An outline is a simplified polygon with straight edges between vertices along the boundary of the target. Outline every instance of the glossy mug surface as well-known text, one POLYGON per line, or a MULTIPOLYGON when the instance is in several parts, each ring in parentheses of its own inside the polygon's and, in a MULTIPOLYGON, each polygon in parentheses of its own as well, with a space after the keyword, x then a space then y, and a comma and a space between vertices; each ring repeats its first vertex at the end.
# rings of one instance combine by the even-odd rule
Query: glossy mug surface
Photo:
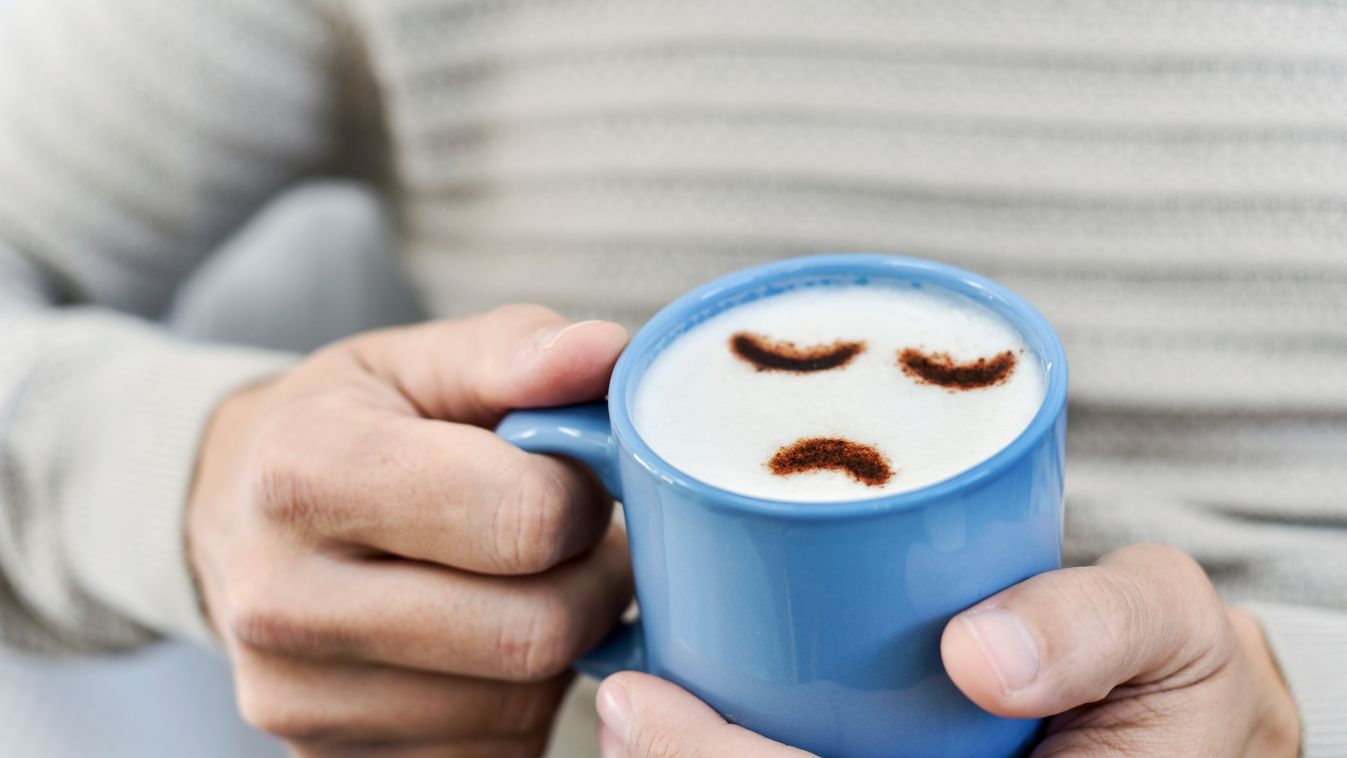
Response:
POLYGON ((643 670, 683 685, 735 724, 825 756, 1009 756, 1031 747, 1040 723, 992 716, 965 699, 942 670, 939 637, 950 616, 1007 586, 1060 566, 1067 368, 1061 343, 1041 314, 1019 296, 984 278, 949 266, 917 259, 875 255, 826 255, 785 260, 728 275, 687 294, 662 310, 635 336, 615 367, 606 403, 516 412, 505 418, 497 432, 527 450, 572 456, 592 467, 625 509, 641 616, 576 665, 597 677, 622 669, 643 670), (782 502, 736 494, 704 484, 667 464, 642 441, 631 422, 630 409, 641 375, 661 350, 690 328, 735 305, 805 287, 877 284, 939 288, 980 302, 1018 329, 1044 373, 1047 391, 1042 406, 1024 431, 998 454, 958 475, 921 489, 886 497, 840 502, 782 502))

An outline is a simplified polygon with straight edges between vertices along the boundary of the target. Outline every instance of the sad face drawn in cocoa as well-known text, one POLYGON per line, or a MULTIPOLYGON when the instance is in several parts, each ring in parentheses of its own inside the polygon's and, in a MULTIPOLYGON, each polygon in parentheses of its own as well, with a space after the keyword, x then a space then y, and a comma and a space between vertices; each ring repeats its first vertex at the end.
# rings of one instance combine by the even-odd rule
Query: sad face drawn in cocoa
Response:
MULTIPOLYGON (((874 446, 841 437, 806 437, 779 448, 766 464, 773 474, 784 477, 812 471, 834 471, 847 474, 855 481, 868 487, 881 487, 892 479, 896 471, 885 454, 874 446)), ((802 374, 844 368, 866 350, 866 342, 839 339, 830 344, 801 347, 790 341, 772 339, 754 332, 739 332, 730 337, 730 348, 733 354, 759 371, 775 371, 802 374)), ((1006 383, 1017 366, 1017 355, 1008 351, 966 362, 956 362, 949 353, 925 351, 909 346, 898 353, 898 364, 904 374, 921 383, 942 387, 952 392, 977 390, 1006 383)))

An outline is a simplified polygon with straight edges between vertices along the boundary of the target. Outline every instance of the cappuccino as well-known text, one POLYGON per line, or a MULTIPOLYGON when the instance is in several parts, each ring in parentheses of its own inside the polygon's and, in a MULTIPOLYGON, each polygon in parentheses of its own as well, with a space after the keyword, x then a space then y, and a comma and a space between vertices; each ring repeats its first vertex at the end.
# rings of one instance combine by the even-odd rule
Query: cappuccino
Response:
POLYGON ((679 336, 655 358, 638 384, 632 415, 637 430, 653 450, 673 466, 705 483, 746 495, 788 501, 840 501, 892 495, 937 483, 983 462, 1014 440, 1038 411, 1045 394, 1044 370, 1019 333, 991 310, 967 298, 930 287, 917 288, 894 283, 803 288, 749 302, 720 313, 679 336))

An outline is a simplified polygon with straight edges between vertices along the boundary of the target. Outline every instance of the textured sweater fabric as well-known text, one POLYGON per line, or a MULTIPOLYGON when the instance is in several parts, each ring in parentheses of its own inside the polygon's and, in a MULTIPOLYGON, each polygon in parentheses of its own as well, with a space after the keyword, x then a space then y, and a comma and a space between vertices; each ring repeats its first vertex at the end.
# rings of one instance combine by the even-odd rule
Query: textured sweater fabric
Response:
POLYGON ((54 651, 118 650, 167 633, 205 638, 182 551, 182 512, 201 428, 221 396, 283 367, 291 357, 253 350, 180 344, 149 325, 227 232, 278 190, 310 174, 353 174, 385 187, 401 217, 404 258, 425 300, 438 315, 459 316, 509 301, 541 301, 575 318, 608 317, 635 327, 672 297, 720 273, 781 256, 835 250, 892 251, 944 260, 998 278, 1040 306, 1062 335, 1073 367, 1066 550, 1073 563, 1138 540, 1170 542, 1199 558, 1228 599, 1257 609, 1301 711, 1307 755, 1347 755, 1347 143, 1347 5, 1306 0, 832 0, 292 0, 22 0, 0 30, 0 602, 0 636, 9 644, 54 651))

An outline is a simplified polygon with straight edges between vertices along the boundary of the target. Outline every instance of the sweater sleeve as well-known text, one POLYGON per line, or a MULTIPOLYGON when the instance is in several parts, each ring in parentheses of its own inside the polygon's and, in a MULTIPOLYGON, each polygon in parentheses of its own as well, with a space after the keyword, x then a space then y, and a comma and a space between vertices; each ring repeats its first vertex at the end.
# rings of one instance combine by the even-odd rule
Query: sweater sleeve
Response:
POLYGON ((1259 617, 1267 639, 1298 708, 1302 733, 1302 754, 1307 758, 1328 758, 1347 755, 1347 613, 1307 607, 1270 604, 1249 603, 1240 605, 1259 617))
POLYGON ((127 648, 162 634, 206 636, 184 554, 183 511, 204 426, 221 397, 287 366, 290 357, 256 350, 191 345, 174 340, 152 324, 171 304, 175 290, 226 233, 278 189, 305 174, 326 169, 336 149, 341 111, 333 81, 338 44, 329 13, 312 2, 186 0, 91 3, 78 0, 18 0, 0 23, 0 298, 0 641, 55 653, 127 648))

